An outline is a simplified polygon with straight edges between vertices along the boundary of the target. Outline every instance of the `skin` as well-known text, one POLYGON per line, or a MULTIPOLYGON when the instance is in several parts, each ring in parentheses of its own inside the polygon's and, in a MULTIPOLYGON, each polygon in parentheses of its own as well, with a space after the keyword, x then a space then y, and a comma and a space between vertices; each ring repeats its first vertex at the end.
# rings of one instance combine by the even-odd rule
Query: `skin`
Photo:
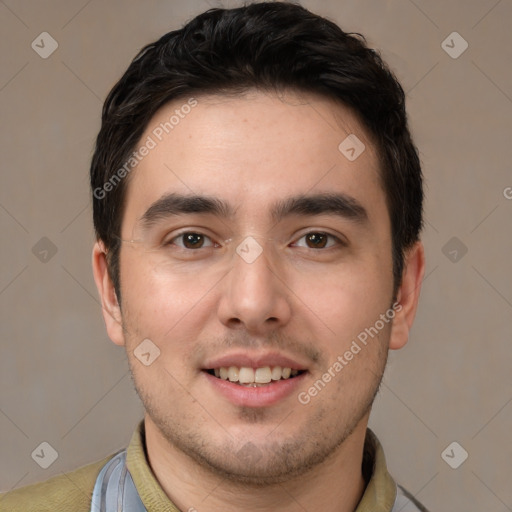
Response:
MULTIPOLYGON (((129 177, 121 235, 124 241, 120 255, 121 308, 108 274, 104 246, 100 240, 93 249, 93 272, 102 301, 107 331, 113 342, 126 348, 135 385, 145 407, 146 442, 150 465, 167 496, 182 510, 216 511, 296 510, 354 511, 366 486, 361 473, 362 452, 370 408, 384 371, 388 350, 405 346, 416 311, 425 266, 423 245, 419 241, 409 250, 397 301, 402 306, 393 319, 306 405, 299 403, 296 392, 307 391, 350 346, 353 340, 392 306, 393 292, 390 223, 373 143, 350 109, 321 97, 287 92, 285 96, 253 91, 238 97, 197 96, 198 105, 143 159, 129 177), (236 349, 255 355, 272 349, 302 362, 308 370, 297 391, 268 407, 245 407, 234 404, 218 393, 201 370, 207 360, 236 349), (286 217, 276 224, 268 214, 273 203, 289 196, 334 192, 349 195, 365 208, 368 220, 359 222, 331 214, 286 217), (202 213, 169 217, 144 230, 140 220, 146 210, 164 194, 171 193, 211 195, 229 203, 236 212, 230 219, 202 213), (366 150, 352 163, 338 149, 338 145, 352 132, 365 144, 366 150), (250 264, 233 251, 246 236, 253 236, 264 251, 250 264), (160 350, 160 356, 149 366, 142 365, 133 352, 148 337, 160 350), (185 248, 183 237, 175 238, 183 229, 206 235, 203 248, 185 248), (323 249, 313 246, 305 235, 312 232, 333 234, 323 249), (237 454, 250 441, 254 461, 237 454)), ((142 141, 187 100, 177 100, 163 107, 150 122, 142 141)))

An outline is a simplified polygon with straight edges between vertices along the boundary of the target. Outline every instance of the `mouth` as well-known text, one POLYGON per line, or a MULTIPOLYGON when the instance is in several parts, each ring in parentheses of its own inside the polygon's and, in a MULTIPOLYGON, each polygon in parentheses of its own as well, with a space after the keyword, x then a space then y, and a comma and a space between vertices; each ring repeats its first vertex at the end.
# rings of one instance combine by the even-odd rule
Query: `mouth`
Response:
POLYGON ((252 367, 224 366, 203 370, 208 374, 218 379, 226 381, 246 387, 254 388, 271 386, 277 382, 296 378, 306 372, 305 370, 279 366, 266 366, 254 368, 252 367))

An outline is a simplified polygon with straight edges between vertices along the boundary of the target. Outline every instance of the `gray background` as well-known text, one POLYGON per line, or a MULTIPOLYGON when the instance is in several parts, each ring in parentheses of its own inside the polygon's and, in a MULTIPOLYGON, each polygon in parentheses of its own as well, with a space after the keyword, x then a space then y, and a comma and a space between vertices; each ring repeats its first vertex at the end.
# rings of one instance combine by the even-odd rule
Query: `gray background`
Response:
MULTIPOLYGON (((338 22, 345 30, 364 33, 372 47, 378 47, 407 90, 410 124, 424 164, 427 196, 425 242, 427 254, 427 270, 417 319, 408 346, 393 354, 370 422, 384 445, 391 473, 433 511, 512 511, 511 459, 512 383, 511 320, 512 316, 511 227, 512 201, 512 154, 512 4, 511 0, 436 1, 388 0, 330 1, 308 0, 301 4, 338 22), (453 470, 440 455, 455 440, 470 454, 461 466, 453 470), (441 43, 456 30, 470 45, 457 59, 449 56, 441 43)), ((0 490, 4 491, 38 481, 99 459, 126 445, 142 410, 131 381, 123 349, 115 346, 106 335, 90 266, 93 236, 87 174, 103 99, 140 47, 220 1, 192 1, 0 0, 0 116, 2 121, 0 206, 1 258, 0 276, 1 344, 0 371, 0 490), (45 440, 58 452, 58 459, 46 470, 39 467, 30 454, 45 440), (60 45, 48 59, 41 58, 30 45, 45 30, 60 45)), ((452 52, 462 49, 460 40, 447 39, 452 52)), ((460 460, 460 448, 448 452, 451 463, 460 460)), ((224 6, 236 7, 239 2, 225 1, 224 6)))

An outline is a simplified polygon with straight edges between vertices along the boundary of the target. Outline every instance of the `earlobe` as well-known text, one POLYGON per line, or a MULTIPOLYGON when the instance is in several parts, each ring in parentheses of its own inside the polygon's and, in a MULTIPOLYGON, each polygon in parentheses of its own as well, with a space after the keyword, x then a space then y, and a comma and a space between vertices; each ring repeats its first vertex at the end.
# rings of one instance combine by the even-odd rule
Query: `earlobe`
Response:
POLYGON ((92 255, 92 265, 94 278, 101 300, 103 315, 106 326, 107 332, 111 340, 117 345, 123 346, 125 342, 122 324, 122 318, 120 306, 117 298, 114 286, 109 274, 106 256, 106 250, 102 241, 98 240, 94 245, 92 255))
POLYGON ((395 309, 396 314, 392 325, 389 348, 392 349, 400 349, 408 342, 409 335, 415 316, 418 304, 422 282, 425 270, 425 261, 424 248, 422 242, 418 241, 413 246, 405 255, 404 268, 402 276, 402 281, 398 292, 395 309))

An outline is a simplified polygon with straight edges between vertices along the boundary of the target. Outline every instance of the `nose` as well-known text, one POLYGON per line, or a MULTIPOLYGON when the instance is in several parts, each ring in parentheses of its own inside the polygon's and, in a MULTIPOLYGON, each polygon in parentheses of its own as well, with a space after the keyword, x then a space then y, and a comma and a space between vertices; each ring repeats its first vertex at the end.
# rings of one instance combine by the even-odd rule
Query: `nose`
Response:
POLYGON ((283 269, 278 265, 273 265, 270 256, 270 248, 266 247, 253 261, 254 255, 246 259, 242 251, 234 255, 233 267, 222 283, 222 295, 219 302, 218 315, 222 323, 232 329, 244 328, 254 335, 265 335, 271 331, 287 324, 291 317, 291 307, 290 300, 292 293, 286 283, 283 269))

